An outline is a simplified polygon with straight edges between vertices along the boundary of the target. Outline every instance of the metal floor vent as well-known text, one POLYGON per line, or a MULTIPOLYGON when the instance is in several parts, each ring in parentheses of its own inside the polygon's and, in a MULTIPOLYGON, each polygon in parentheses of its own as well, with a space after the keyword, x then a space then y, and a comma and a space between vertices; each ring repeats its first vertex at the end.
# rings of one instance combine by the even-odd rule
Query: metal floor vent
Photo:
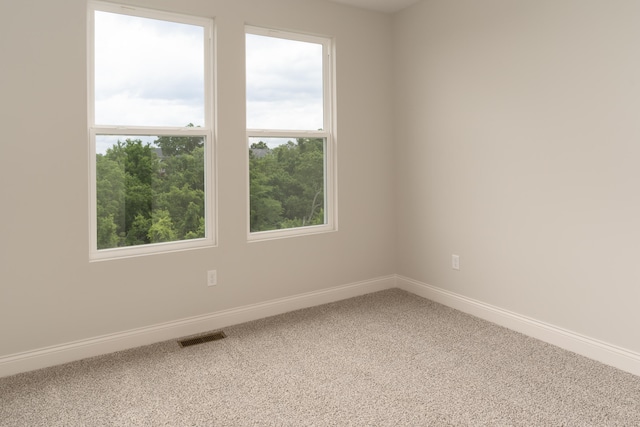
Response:
POLYGON ((226 338, 226 334, 222 331, 218 331, 209 334, 196 337, 188 338, 177 341, 181 347, 186 347, 204 343, 214 341, 220 340, 226 338))

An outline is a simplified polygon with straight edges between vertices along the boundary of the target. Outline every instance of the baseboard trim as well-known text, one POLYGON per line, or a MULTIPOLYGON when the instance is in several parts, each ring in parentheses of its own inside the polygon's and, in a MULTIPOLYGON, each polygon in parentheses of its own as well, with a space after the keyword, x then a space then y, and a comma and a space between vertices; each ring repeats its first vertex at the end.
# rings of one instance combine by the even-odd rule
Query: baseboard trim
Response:
POLYGON ((401 289, 505 327, 578 354, 636 375, 640 376, 640 354, 599 340, 595 339, 494 306, 402 276, 396 276, 396 285, 401 289))
POLYGON ((123 350, 212 330, 308 307, 315 306, 396 287, 535 338, 628 372, 640 376, 640 354, 635 352, 494 306, 402 276, 392 275, 268 301, 131 330, 0 357, 0 378, 11 375, 123 350))
POLYGON ((90 357, 101 355, 208 331, 309 307, 328 303, 396 287, 395 276, 391 275, 321 290, 268 301, 217 312, 102 336, 0 357, 0 377, 7 376, 61 364, 90 357))

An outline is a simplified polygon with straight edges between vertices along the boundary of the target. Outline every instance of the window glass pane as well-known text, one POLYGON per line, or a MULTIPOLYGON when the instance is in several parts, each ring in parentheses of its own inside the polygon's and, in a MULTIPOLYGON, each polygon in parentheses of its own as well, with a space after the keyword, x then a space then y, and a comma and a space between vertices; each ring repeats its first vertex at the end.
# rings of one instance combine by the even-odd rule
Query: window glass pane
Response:
POLYGON ((324 138, 269 138, 249 137, 250 188, 250 232, 256 232, 325 224, 325 204, 324 183, 325 169, 324 162, 326 142, 324 138))
POLYGON ((96 199, 97 221, 97 249, 103 249, 200 238, 205 238, 204 136, 126 136, 96 135, 96 199))
POLYGON ((261 129, 318 130, 323 129, 323 59, 322 44, 312 43, 251 34, 246 34, 247 129, 261 129))
POLYGON ((100 11, 95 11, 95 125, 124 125, 181 127, 191 123, 197 126, 205 126, 204 94, 204 28, 199 26, 125 15, 100 11))

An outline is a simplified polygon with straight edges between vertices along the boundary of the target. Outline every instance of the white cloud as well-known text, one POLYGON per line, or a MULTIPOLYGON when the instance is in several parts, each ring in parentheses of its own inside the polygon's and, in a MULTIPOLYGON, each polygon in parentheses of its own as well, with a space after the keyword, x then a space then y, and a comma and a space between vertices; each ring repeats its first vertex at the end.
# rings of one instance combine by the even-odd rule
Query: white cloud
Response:
MULTIPOLYGON (((95 120, 98 125, 166 126, 204 125, 204 28, 197 26, 98 11, 96 15, 95 48, 95 120)), ((323 127, 323 99, 322 46, 318 44, 248 34, 247 39, 247 127, 261 129, 317 130, 323 127)))
POLYGON ((247 110, 250 115, 248 122, 247 127, 251 129, 275 129, 298 130, 318 130, 323 127, 322 118, 322 103, 315 100, 310 100, 310 102, 302 102, 298 100, 253 101, 249 100, 247 104, 247 110))
POLYGON ((246 39, 247 63, 247 127, 254 129, 271 129, 316 130, 323 127, 323 105, 322 46, 319 44, 248 34, 246 39))
POLYGON ((96 123, 110 125, 167 126, 184 126, 189 123, 204 125, 204 36, 202 27, 104 12, 96 12, 95 51, 95 71, 96 123))
POLYGON ((197 126, 203 126, 203 112, 199 105, 186 102, 180 99, 150 98, 143 98, 127 92, 124 92, 96 101, 96 110, 108 112, 108 122, 97 121, 98 124, 157 126, 181 127, 191 123, 197 126))

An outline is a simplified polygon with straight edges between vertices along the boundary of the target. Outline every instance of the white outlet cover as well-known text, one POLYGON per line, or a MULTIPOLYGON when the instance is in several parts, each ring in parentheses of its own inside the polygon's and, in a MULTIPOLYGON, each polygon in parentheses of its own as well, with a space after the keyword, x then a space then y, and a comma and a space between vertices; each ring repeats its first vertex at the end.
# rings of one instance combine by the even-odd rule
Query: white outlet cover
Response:
POLYGON ((213 286, 217 285, 217 271, 215 270, 209 270, 207 274, 207 285, 209 286, 213 286))
POLYGON ((460 259, 459 255, 453 254, 451 258, 452 268, 456 270, 460 270, 460 259))

